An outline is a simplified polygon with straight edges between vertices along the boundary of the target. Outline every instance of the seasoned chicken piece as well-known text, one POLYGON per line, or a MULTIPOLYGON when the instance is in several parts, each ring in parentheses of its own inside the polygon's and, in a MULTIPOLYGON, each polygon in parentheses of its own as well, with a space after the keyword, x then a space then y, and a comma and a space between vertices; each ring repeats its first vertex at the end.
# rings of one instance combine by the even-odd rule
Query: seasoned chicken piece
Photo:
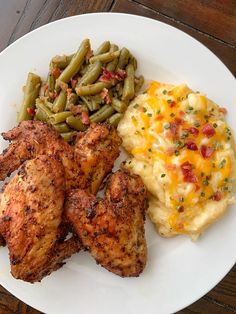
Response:
POLYGON ((77 139, 74 147, 68 144, 59 134, 52 125, 37 121, 23 121, 18 126, 3 134, 4 139, 12 142, 0 157, 0 180, 3 180, 21 165, 25 161, 33 158, 39 155, 54 155, 59 156, 65 169, 66 183, 67 189, 76 188, 86 189, 87 191, 95 194, 104 178, 112 169, 115 160, 119 154, 119 147, 121 140, 117 134, 116 130, 108 124, 95 124, 90 127, 87 132, 82 133, 77 139))
POLYGON ((11 273, 16 278, 31 282, 39 281, 45 276, 49 274, 63 265, 63 260, 79 250, 80 246, 79 242, 74 237, 67 241, 63 241, 60 225, 61 225, 64 200, 65 194, 65 187, 64 168, 60 160, 53 156, 48 156, 42 155, 24 163, 17 173, 5 187, 0 197, 0 233, 5 240, 8 247, 11 265, 11 273))
POLYGON ((110 173, 113 167, 114 162, 119 155, 119 147, 121 144, 121 140, 116 131, 111 125, 105 123, 103 124, 92 124, 85 135, 78 139, 75 144, 75 155, 82 170, 84 174, 83 179, 84 177, 82 188, 93 194, 96 194, 105 176, 110 173))
POLYGON ((76 189, 69 192, 66 201, 64 214, 67 220, 71 225, 74 231, 79 237, 84 247, 88 249, 97 262, 110 271, 123 277, 134 276, 138 276, 143 270, 145 266, 147 257, 147 249, 144 231, 145 212, 147 207, 147 199, 146 190, 139 176, 130 174, 121 170, 119 170, 109 178, 105 194, 105 199, 100 199, 91 194, 87 194, 85 191, 76 189))

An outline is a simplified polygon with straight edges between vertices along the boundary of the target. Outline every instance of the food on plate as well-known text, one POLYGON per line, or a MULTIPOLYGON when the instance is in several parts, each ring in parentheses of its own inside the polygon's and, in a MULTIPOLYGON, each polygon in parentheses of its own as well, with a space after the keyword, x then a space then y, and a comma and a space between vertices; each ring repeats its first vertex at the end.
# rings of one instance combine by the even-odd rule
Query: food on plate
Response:
POLYGON ((97 50, 93 52, 89 39, 85 39, 81 43, 76 53, 68 56, 65 55, 53 57, 50 62, 48 75, 46 81, 41 80, 39 76, 33 73, 29 73, 24 91, 24 97, 18 117, 19 122, 32 119, 47 122, 53 125, 66 141, 71 141, 77 133, 77 131, 85 131, 91 123, 106 121, 116 127, 131 100, 135 97, 135 93, 139 91, 144 81, 143 76, 136 77, 135 72, 137 68, 137 61, 127 48, 123 48, 119 50, 118 46, 107 41, 103 42, 97 50))
POLYGON ((6 183, 0 196, 0 240, 1 246, 7 244, 9 251, 12 275, 16 278, 31 282, 39 281, 64 264, 64 260, 80 250, 89 248, 90 252, 100 264, 112 272, 121 276, 138 276, 142 271, 146 262, 146 244, 144 234, 144 223, 146 204, 146 190, 140 178, 123 171, 119 171, 110 176, 105 199, 101 201, 93 195, 97 193, 106 175, 111 172, 115 160, 118 156, 121 141, 114 127, 107 123, 91 125, 86 132, 82 132, 76 137, 74 145, 70 145, 63 139, 52 125, 38 121, 31 120, 21 122, 18 126, 3 134, 3 137, 12 142, 9 146, 0 156, 0 179, 3 180, 20 167, 17 174, 6 183), (78 225, 78 217, 81 217, 83 225, 78 225), (73 234, 68 239, 71 230, 73 234))
POLYGON ((3 138, 11 142, 9 146, 0 156, 0 180, 3 180, 19 167, 25 161, 36 157, 39 155, 53 155, 58 156, 61 160, 65 169, 66 185, 67 189, 79 187, 85 189, 89 192, 96 194, 101 183, 106 175, 111 172, 115 160, 119 154, 119 147, 121 141, 115 129, 108 124, 93 124, 86 132, 82 133, 77 137, 73 146, 68 144, 59 134, 52 125, 39 121, 30 120, 22 122, 16 127, 9 131, 2 134, 3 138))
POLYGON ((84 247, 86 247, 98 263, 110 271, 123 277, 132 276, 138 276, 143 270, 145 266, 147 257, 147 249, 144 232, 145 213, 147 206, 146 189, 139 176, 132 175, 122 170, 119 170, 110 176, 106 189, 104 199, 99 198, 82 190, 71 190, 67 198, 65 205, 65 215, 74 232, 79 236, 84 247))
POLYGON ((0 233, 4 238, 8 247, 11 266, 11 273, 15 278, 24 280, 30 282, 40 281, 43 277, 62 266, 64 259, 69 257, 80 250, 81 246, 79 241, 73 237, 66 241, 60 239, 60 227, 62 220, 63 203, 65 196, 65 190, 64 169, 60 160, 53 156, 41 155, 28 161, 22 165, 18 172, 5 187, 0 197, 0 233))
POLYGON ((234 200, 231 193, 233 180, 235 179, 235 159, 234 142, 231 130, 225 120, 226 109, 220 107, 204 95, 192 91, 184 84, 176 86, 157 82, 151 82, 147 92, 134 99, 128 108, 118 126, 118 132, 122 139, 124 148, 131 154, 131 158, 125 162, 125 168, 136 174, 140 175, 149 192, 149 215, 161 235, 168 237, 180 234, 185 234, 195 239, 210 225, 222 216, 228 207, 234 200))

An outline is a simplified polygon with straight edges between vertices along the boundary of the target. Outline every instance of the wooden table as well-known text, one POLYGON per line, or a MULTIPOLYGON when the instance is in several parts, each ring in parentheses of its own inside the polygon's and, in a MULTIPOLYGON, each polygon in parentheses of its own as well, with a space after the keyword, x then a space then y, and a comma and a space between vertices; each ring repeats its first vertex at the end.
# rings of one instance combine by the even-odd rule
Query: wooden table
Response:
MULTIPOLYGON (((219 57, 236 77, 236 0, 143 0, 69 0, 65 1, 61 0, 0 0, 0 51, 21 36, 30 31, 40 26, 55 20, 68 16, 92 12, 98 12, 105 11, 130 13, 150 17, 174 26, 184 31, 197 39, 208 47, 219 57)), ((187 308, 179 312, 184 314, 191 313, 206 313, 213 314, 236 313, 236 266, 235 266, 228 274, 213 290, 196 302, 187 308)), ((0 314, 8 314, 12 313, 25 314, 33 314, 40 313, 22 302, 13 296, 0 286, 0 314)))

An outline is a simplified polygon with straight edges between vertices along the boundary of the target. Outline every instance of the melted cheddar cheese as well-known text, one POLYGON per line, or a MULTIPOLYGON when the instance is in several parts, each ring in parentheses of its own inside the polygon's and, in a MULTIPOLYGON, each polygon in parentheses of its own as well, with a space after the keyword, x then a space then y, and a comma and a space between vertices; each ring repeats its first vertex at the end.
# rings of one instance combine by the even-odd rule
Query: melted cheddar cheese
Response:
POLYGON ((141 176, 150 193, 149 215, 156 225, 159 232, 165 236, 169 236, 177 234, 188 234, 195 239, 207 226, 220 217, 227 207, 233 200, 231 194, 235 165, 235 156, 233 148, 232 132, 225 120, 224 115, 225 111, 200 93, 194 93, 184 84, 175 86, 152 81, 146 93, 137 97, 130 105, 118 127, 118 131, 123 140, 123 146, 132 156, 125 166, 135 173, 141 176), (212 205, 215 209, 210 211, 212 205), (221 208, 217 213, 217 208, 221 208))

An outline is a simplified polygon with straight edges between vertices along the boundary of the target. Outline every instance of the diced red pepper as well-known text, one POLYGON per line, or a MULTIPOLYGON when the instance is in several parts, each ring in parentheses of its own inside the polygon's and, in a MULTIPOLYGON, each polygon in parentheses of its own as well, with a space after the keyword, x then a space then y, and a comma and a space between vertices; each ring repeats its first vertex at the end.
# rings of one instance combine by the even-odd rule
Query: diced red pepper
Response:
POLYGON ((205 135, 207 135, 205 136, 209 138, 213 136, 214 136, 216 132, 215 131, 214 127, 209 123, 208 123, 204 125, 202 129, 202 133, 205 135))
POLYGON ((210 158, 214 151, 213 148, 205 145, 202 145, 200 149, 201 154, 204 159, 206 159, 210 158))

